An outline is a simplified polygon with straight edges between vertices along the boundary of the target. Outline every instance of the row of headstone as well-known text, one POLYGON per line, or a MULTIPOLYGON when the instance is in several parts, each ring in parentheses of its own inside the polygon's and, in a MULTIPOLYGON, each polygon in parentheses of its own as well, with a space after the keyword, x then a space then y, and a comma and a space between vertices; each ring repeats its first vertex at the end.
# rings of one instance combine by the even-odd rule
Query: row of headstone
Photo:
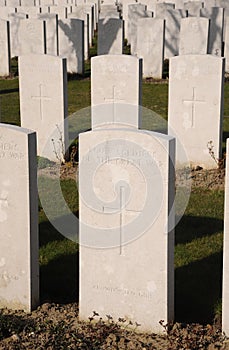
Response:
MULTIPOLYGON (((224 59, 210 55, 186 55, 172 58, 170 62, 169 113, 169 132, 173 137, 149 131, 139 130, 141 97, 141 58, 125 55, 105 55, 92 59, 92 131, 80 135, 80 167, 79 171, 80 215, 80 317, 85 320, 96 310, 102 318, 111 315, 116 320, 122 316, 133 322, 138 322, 143 331, 163 332, 159 322, 162 318, 166 323, 174 319, 174 270, 173 261, 174 239, 174 214, 173 210, 175 173, 175 136, 182 143, 192 164, 214 167, 206 145, 210 140, 214 145, 216 158, 220 152, 221 144, 223 74, 224 59), (131 277, 133 269, 136 273, 131 277)), ((1 230, 4 234, 0 248, 0 306, 30 310, 38 303, 38 255, 36 167, 36 142, 34 133, 25 129, 0 124, 0 162, 1 168, 0 219, 1 230), (17 240, 15 232, 21 232, 17 240), (16 179, 20 182, 20 191, 16 179)), ((51 136, 54 125, 63 123, 66 113, 66 59, 41 54, 41 56, 22 56, 19 60, 20 100, 22 125, 34 129, 38 136, 38 153, 51 158, 58 141, 51 136), (44 154, 44 146, 50 153, 44 154)), ((58 128, 65 143, 65 130, 58 128)))

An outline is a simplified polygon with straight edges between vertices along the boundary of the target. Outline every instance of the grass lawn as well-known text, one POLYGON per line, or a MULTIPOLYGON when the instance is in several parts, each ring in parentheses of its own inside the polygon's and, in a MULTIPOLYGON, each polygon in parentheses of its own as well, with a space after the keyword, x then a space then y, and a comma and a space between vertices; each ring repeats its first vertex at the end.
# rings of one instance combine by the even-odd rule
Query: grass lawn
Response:
MULTIPOLYGON (((192 321, 211 322, 214 316, 216 309, 219 310, 221 294, 222 252, 223 234, 223 210, 224 192, 217 190, 196 189, 192 191, 189 203, 184 216, 176 228, 175 267, 175 300, 176 320, 184 322, 192 321)), ((49 222, 40 205, 39 210, 40 233, 41 301, 69 302, 78 299, 78 245, 60 235, 49 222)), ((0 80, 0 114, 1 122, 20 125, 19 101, 18 78, 0 80)), ((167 115, 168 83, 158 84, 143 81, 143 92, 142 105, 166 119, 167 115)), ((90 105, 90 78, 76 79, 69 77, 68 86, 68 111, 70 115, 90 105)), ((75 181, 67 180, 61 182, 63 195, 73 212, 78 212, 78 199, 75 181)), ((225 140, 229 135, 229 83, 225 83, 225 116, 223 124, 224 134, 224 142, 223 147, 225 150, 225 140)), ((55 204, 55 193, 51 179, 47 189, 47 195, 55 204)), ((82 128, 88 129, 88 119, 82 128)), ((147 127, 146 117, 143 121, 143 126, 147 127)), ((89 64, 85 73, 89 75, 89 64)))

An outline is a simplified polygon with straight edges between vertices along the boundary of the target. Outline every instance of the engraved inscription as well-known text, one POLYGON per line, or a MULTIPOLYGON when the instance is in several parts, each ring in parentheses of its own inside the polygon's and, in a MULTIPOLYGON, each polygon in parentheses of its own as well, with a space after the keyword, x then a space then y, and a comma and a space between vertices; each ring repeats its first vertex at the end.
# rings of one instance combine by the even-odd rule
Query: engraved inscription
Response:
POLYGON ((18 150, 18 145, 13 142, 7 142, 1 141, 2 139, 2 137, 0 137, 0 159, 4 158, 9 159, 22 160, 24 157, 24 153, 20 152, 19 148, 18 150))
POLYGON ((131 290, 127 288, 115 287, 102 286, 98 284, 97 285, 93 285, 93 289, 99 291, 104 291, 104 292, 116 294, 126 296, 133 296, 139 298, 143 298, 148 300, 152 300, 154 295, 154 293, 153 292, 138 290, 131 290))

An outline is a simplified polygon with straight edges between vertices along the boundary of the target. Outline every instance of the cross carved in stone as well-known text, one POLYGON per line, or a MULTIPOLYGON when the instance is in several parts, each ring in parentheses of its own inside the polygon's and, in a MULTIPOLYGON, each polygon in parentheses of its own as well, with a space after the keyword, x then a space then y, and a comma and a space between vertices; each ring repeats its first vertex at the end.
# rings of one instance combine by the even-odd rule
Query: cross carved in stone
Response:
POLYGON ((123 99, 119 98, 117 94, 116 93, 116 87, 114 84, 112 87, 112 97, 108 98, 104 98, 104 101, 111 102, 113 105, 113 124, 115 121, 115 103, 121 101, 126 101, 123 99))
POLYGON ((196 95, 196 87, 193 87, 192 90, 192 98, 189 100, 190 99, 182 100, 183 103, 187 103, 191 104, 191 128, 195 127, 194 126, 194 121, 196 108, 196 104, 201 103, 206 103, 206 101, 198 99, 196 95))
POLYGON ((39 84, 39 95, 35 96, 31 96, 31 98, 39 101, 39 107, 41 120, 43 120, 43 113, 44 105, 44 101, 50 101, 51 99, 51 97, 47 96, 43 93, 44 86, 43 84, 39 84))
POLYGON ((129 209, 125 207, 125 188, 124 186, 120 186, 119 191, 119 206, 117 207, 103 207, 103 212, 107 214, 111 214, 117 212, 118 210, 119 214, 119 254, 122 255, 123 253, 123 234, 124 216, 125 212, 127 212, 140 213, 141 211, 129 209))

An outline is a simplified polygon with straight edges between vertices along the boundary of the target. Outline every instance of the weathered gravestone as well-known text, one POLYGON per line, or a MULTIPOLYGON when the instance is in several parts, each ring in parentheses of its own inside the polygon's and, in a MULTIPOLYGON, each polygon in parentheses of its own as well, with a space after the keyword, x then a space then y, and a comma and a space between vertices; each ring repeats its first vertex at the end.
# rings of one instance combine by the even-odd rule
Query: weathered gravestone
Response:
POLYGON ((221 57, 222 55, 223 34, 224 22, 224 9, 222 8, 212 7, 214 8, 204 8, 200 10, 200 16, 205 17, 210 19, 209 37, 208 52, 210 54, 212 54, 221 57))
POLYGON ((20 47, 18 34, 20 23, 20 21, 27 18, 27 15, 23 13, 15 13, 9 15, 10 29, 10 49, 11 57, 14 57, 19 55, 19 47, 20 47))
MULTIPOLYGON (((175 57, 170 59, 170 70, 168 120, 169 124, 169 135, 177 136, 187 154, 187 158, 193 166, 201 166, 205 168, 212 168, 217 167, 217 161, 221 156, 222 128, 223 106, 224 66, 224 59, 211 55, 186 55, 175 57), (215 159, 209 154, 213 150, 215 159)), ((185 163, 183 155, 178 152, 178 147, 176 157, 178 167, 190 165, 185 163)))
POLYGON ((141 105, 141 90, 142 68, 142 60, 129 55, 105 55, 92 58, 91 63, 91 91, 92 119, 93 129, 98 125, 116 122, 120 122, 129 120, 128 126, 132 125, 136 128, 139 124, 140 113, 139 110, 139 105, 141 105))
POLYGON ((165 58, 169 58, 175 56, 179 54, 179 50, 180 30, 180 25, 181 19, 187 17, 187 11, 183 10, 176 9, 168 10, 164 10, 162 14, 158 13, 157 18, 165 19, 165 29, 164 50, 164 56, 165 58))
POLYGON ((180 38, 179 51, 179 55, 200 54, 207 54, 208 50, 209 25, 209 19, 205 18, 193 17, 188 18, 181 18, 180 38))
POLYGON ((38 148, 38 155, 49 158, 54 161, 62 160, 68 140, 67 125, 63 123, 67 115, 67 82, 66 59, 58 57, 46 55, 28 55, 19 57, 19 79, 20 101, 21 125, 24 127, 29 127, 37 132, 38 148))
POLYGON ((37 160, 36 155, 36 134, 30 130, 5 124, 0 124, 0 214, 0 233, 1 237, 0 252, 0 307, 7 307, 11 309, 22 309, 26 311, 30 311, 38 305, 39 299, 39 281, 38 242, 38 205, 36 164, 37 160))
POLYGON ((111 316, 115 322, 120 318, 124 318, 127 324, 138 322, 140 331, 148 331, 158 333, 163 333, 159 320, 168 322, 173 320, 174 301, 174 267, 173 260, 174 234, 171 228, 174 221, 174 213, 171 209, 174 199, 174 170, 173 166, 175 149, 174 139, 168 136, 138 129, 134 118, 131 124, 131 117, 124 119, 114 123, 108 127, 102 123, 99 128, 97 122, 92 121, 92 125, 96 124, 97 128, 80 135, 79 142, 80 146, 79 165, 80 225, 80 283, 79 314, 81 319, 88 320, 95 310, 104 320, 111 316))
POLYGON ((68 14, 68 18, 73 18, 82 20, 84 23, 84 58, 86 61, 89 57, 89 24, 90 26, 89 18, 89 14, 85 13, 84 13, 81 11, 77 12, 76 10, 76 12, 68 14))
POLYGON ((71 19, 66 19, 58 20, 58 27, 59 51, 59 55, 67 58, 67 70, 69 73, 73 73, 84 74, 84 21, 74 18, 69 18, 71 19))
POLYGON ((225 41, 224 54, 226 62, 225 64, 225 68, 226 72, 229 72, 229 17, 227 17, 226 20, 226 26, 225 41))
POLYGON ((37 19, 23 19, 19 22, 18 35, 18 40, 19 44, 18 49, 18 54, 19 56, 23 55, 36 54, 44 54, 46 49, 45 47, 46 45, 46 40, 45 25, 44 21, 37 19))
POLYGON ((109 54, 122 54, 123 52, 124 39, 123 26, 123 20, 115 18, 110 18, 106 17, 108 18, 99 19, 98 26, 98 42, 97 53, 98 55, 109 54))
POLYGON ((128 7, 128 40, 131 46, 131 52, 132 56, 137 54, 136 49, 137 51, 137 22, 139 18, 153 17, 153 13, 147 10, 145 5, 138 3, 140 4, 130 5, 128 7))
POLYGON ((0 18, 0 76, 8 76, 10 71, 10 44, 9 21, 1 20, 0 18))
POLYGON ((229 316, 228 312, 229 306, 229 138, 227 139, 226 156, 227 154, 226 163, 225 185, 225 189, 224 222, 224 235, 223 256, 223 277, 222 300, 222 330, 228 338, 229 334, 229 316))
POLYGON ((59 50, 58 45, 58 15, 54 14, 39 14, 38 17, 40 20, 44 21, 45 25, 46 41, 46 48, 45 53, 49 55, 58 55, 59 50))
POLYGON ((163 57, 164 50, 164 33, 165 23, 163 19, 151 18, 144 18, 138 19, 137 28, 137 56, 143 59, 143 76, 145 77, 162 78, 163 64, 164 55, 163 57))
POLYGON ((189 1, 184 3, 184 9, 187 10, 188 10, 188 17, 199 17, 200 15, 200 11, 202 7, 203 9, 203 2, 199 1, 189 1))

